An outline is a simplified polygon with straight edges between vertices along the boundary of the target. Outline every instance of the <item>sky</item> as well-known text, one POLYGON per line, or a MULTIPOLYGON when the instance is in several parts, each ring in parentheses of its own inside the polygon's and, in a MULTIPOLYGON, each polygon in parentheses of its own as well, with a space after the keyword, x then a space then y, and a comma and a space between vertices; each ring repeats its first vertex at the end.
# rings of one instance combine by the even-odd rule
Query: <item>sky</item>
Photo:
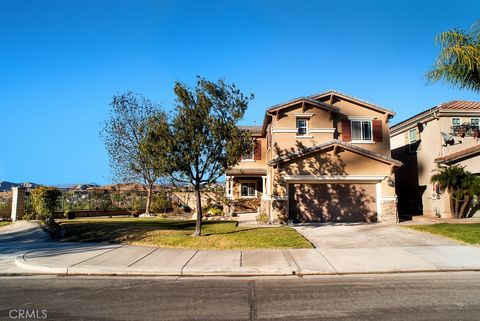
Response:
POLYGON ((419 1, 267 1, 106 1, 0 0, 0 181, 31 182, 45 184, 94 183, 105 184, 112 181, 105 147, 99 136, 102 124, 108 117, 112 95, 129 91, 137 92, 171 110, 174 103, 173 85, 176 80, 194 86, 197 74, 213 81, 222 78, 237 85, 244 93, 254 93, 255 99, 250 104, 242 124, 262 124, 265 108, 291 99, 334 89, 393 110, 397 113, 393 124, 432 106, 452 100, 480 100, 479 95, 469 91, 451 88, 448 84, 426 84, 424 76, 434 62, 439 50, 434 41, 435 35, 442 31, 454 28, 466 29, 480 17, 480 1, 419 1))

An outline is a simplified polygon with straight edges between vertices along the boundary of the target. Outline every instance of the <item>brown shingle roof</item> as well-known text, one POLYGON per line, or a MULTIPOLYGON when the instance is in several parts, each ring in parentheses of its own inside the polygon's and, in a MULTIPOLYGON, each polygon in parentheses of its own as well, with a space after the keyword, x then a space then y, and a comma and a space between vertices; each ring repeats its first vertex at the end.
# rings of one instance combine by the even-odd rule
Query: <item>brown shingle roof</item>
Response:
POLYGON ((261 134, 262 128, 262 126, 238 126, 238 128, 251 132, 251 134, 256 135, 257 135, 261 134))
POLYGON ((454 162, 466 158, 470 156, 474 156, 476 154, 480 153, 480 144, 475 146, 464 149, 457 152, 452 153, 442 157, 435 159, 435 162, 441 164, 454 162))

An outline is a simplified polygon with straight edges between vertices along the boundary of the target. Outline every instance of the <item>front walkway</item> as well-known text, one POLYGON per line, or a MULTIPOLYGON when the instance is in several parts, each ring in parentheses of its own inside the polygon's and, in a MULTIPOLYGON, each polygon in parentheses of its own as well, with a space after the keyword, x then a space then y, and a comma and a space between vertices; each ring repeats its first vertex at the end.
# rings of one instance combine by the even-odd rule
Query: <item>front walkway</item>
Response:
POLYGON ((58 274, 155 275, 196 276, 218 275, 231 276, 335 274, 438 271, 480 270, 480 247, 463 245, 453 241, 416 231, 403 229, 396 225, 374 224, 362 225, 299 225, 295 228, 317 245, 316 249, 268 250, 204 250, 159 248, 123 245, 55 242, 47 240, 43 232, 34 227, 7 233, 0 231, 0 253, 3 258, 0 262, 0 273, 7 274, 39 273, 58 274))

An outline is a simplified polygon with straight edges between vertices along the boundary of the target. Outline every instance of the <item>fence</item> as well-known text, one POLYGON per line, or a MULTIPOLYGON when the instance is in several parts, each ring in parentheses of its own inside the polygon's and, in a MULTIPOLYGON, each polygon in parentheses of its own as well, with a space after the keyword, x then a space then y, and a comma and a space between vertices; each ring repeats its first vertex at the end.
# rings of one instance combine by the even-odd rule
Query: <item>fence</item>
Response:
MULTIPOLYGON (((134 213, 141 213, 145 211, 147 200, 147 192, 134 190, 112 190, 94 189, 92 190, 63 190, 59 204, 56 210, 56 216, 67 211, 74 212, 78 214, 82 213, 82 216, 113 215, 122 215, 134 213)), ((166 213, 172 211, 172 202, 170 193, 165 190, 157 190, 152 193, 151 211, 155 213, 166 213)), ((27 216, 34 215, 30 191, 26 191, 25 196, 25 212, 27 216)))
POLYGON ((12 192, 0 192, 0 220, 5 219, 10 219, 11 215, 12 199, 12 192))

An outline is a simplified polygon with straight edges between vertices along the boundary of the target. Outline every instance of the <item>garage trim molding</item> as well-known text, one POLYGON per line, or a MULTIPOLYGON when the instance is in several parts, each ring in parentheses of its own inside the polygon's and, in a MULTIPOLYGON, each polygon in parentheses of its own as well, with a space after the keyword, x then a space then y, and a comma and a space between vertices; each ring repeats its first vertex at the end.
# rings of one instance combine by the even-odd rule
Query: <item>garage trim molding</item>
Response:
POLYGON ((375 182, 382 181, 387 176, 381 175, 286 175, 283 176, 284 180, 289 181, 328 181, 328 182, 333 181, 365 181, 375 182))

